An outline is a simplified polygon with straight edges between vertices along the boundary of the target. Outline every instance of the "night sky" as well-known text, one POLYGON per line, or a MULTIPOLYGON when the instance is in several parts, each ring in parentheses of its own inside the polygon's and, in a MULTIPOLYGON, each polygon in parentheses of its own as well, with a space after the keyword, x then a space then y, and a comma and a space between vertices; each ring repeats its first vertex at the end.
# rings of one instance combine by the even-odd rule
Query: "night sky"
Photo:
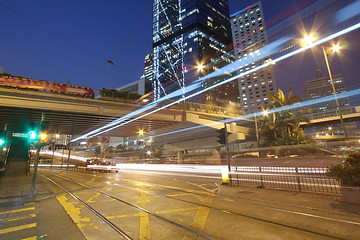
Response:
MULTIPOLYGON (((31 78, 89 87, 97 89, 118 87, 138 79, 144 73, 144 56, 152 50, 152 0, 142 0, 125 1, 117 0, 93 1, 85 0, 65 0, 59 1, 37 0, 1 0, 0 5, 0 21, 1 25, 0 50, 0 66, 4 67, 4 72, 31 78), (111 60, 115 64, 109 66, 106 60, 111 60)), ((295 92, 302 95, 304 82, 315 78, 316 69, 320 69, 326 76, 327 74, 322 54, 319 48, 291 58, 275 66, 275 75, 277 86, 287 92, 291 85, 295 85, 295 92)), ((360 83, 358 76, 360 75, 360 38, 359 29, 341 38, 346 46, 339 55, 330 58, 333 74, 339 73, 343 74, 345 83, 348 88, 353 88, 360 83)), ((262 0, 267 29, 276 30, 276 25, 288 17, 296 14, 298 10, 317 1, 313 0, 296 1, 292 0, 262 0)), ((326 23, 322 17, 327 12, 326 8, 311 15, 309 19, 303 22, 306 27, 318 23, 322 28, 326 23)), ((253 0, 229 0, 230 14, 258 1, 253 0)), ((343 4, 354 2, 345 0, 339 1, 328 0, 329 3, 339 2, 343 4)), ((269 38, 276 38, 284 33, 280 31, 269 38)), ((298 28, 301 24, 299 22, 287 30, 298 28)), ((330 5, 331 9, 337 8, 336 4, 330 5)))

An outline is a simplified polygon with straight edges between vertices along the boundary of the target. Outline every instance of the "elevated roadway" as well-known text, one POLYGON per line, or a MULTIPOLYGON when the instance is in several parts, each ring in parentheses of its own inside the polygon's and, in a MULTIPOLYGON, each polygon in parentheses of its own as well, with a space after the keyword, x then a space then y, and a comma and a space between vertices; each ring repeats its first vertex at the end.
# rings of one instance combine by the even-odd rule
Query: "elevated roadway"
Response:
MULTIPOLYGON (((31 126, 40 122, 42 113, 45 113, 47 122, 49 120, 50 133, 58 133, 63 134, 76 135, 104 125, 114 120, 140 109, 144 106, 141 102, 137 104, 124 103, 85 98, 33 91, 20 90, 12 88, 0 88, 0 126, 7 124, 10 131, 26 132, 31 126)), ((138 135, 139 129, 143 129, 146 133, 163 136, 158 140, 165 143, 169 142, 169 138, 164 134, 170 132, 176 132, 188 128, 197 128, 189 132, 171 136, 171 143, 175 140, 182 140, 198 138, 214 137, 216 136, 215 130, 223 127, 222 123, 199 128, 201 126, 223 120, 225 116, 220 112, 210 112, 203 109, 196 111, 193 109, 186 111, 174 108, 162 110, 137 120, 108 132, 104 135, 108 136, 129 137, 138 135)), ((228 130, 234 133, 244 130, 240 128, 234 129, 234 127, 228 130)), ((236 134, 231 137, 244 139, 244 134, 236 135, 236 134)))
MULTIPOLYGON (((124 103, 107 101, 70 96, 39 92, 4 88, 0 88, 0 126, 4 126, 4 124, 8 124, 8 128, 13 131, 23 132, 27 131, 32 124, 36 124, 40 122, 42 113, 46 113, 46 120, 49 121, 50 128, 50 132, 63 134, 76 135, 89 130, 97 126, 101 126, 118 118, 141 108, 141 104, 136 105, 124 103)), ((182 121, 182 112, 177 110, 163 110, 144 118, 140 119, 114 131, 109 132, 108 135, 115 136, 123 136, 123 137, 135 135, 140 128, 149 131, 171 125, 182 121)))

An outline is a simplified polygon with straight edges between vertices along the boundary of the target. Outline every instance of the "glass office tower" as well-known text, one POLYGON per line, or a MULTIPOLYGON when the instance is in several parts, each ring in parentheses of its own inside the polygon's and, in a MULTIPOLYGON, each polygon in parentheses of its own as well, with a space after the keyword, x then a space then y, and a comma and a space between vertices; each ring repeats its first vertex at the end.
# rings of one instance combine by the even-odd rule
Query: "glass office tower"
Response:
MULTIPOLYGON (((262 6, 260 1, 259 1, 231 15, 231 23, 234 47, 234 52, 237 59, 249 59, 254 55, 261 55, 263 50, 262 50, 268 43, 262 6)), ((270 102, 267 97, 267 93, 276 92, 276 86, 273 67, 271 65, 253 73, 247 75, 240 78, 238 83, 240 95, 239 100, 244 113, 257 112, 261 112, 270 102)), ((264 58, 246 65, 238 70, 239 74, 263 64, 270 59, 264 58)))
MULTIPOLYGON (((210 62, 214 54, 232 42, 228 3, 228 0, 205 0, 201 1, 197 0, 156 0, 153 4, 153 81, 154 99, 156 100, 175 91, 178 99, 186 94, 186 86, 190 85, 193 81, 199 78, 201 73, 197 67, 200 64, 205 65, 210 62)), ((201 95, 197 98, 201 101, 201 95)))

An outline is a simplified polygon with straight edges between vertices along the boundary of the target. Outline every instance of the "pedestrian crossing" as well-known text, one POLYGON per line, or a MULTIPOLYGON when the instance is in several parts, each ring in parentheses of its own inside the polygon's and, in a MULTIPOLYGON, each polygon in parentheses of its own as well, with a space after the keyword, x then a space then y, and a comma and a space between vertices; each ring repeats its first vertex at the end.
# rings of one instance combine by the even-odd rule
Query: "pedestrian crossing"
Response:
POLYGON ((17 240, 15 239, 24 240, 37 240, 36 231, 36 225, 37 227, 36 218, 36 208, 34 202, 30 202, 20 206, 12 207, 0 208, 0 239, 8 239, 17 240))

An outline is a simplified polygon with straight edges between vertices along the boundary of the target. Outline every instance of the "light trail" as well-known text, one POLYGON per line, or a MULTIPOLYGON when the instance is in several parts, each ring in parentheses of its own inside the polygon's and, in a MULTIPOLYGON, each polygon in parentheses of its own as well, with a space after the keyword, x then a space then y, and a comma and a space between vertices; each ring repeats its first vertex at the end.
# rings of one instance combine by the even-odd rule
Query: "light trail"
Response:
MULTIPOLYGON (((171 103, 165 105, 159 108, 153 110, 130 120, 117 125, 116 124, 129 118, 136 115, 140 110, 143 112, 152 108, 156 105, 157 101, 144 107, 144 110, 140 109, 132 113, 101 127, 90 132, 75 138, 70 141, 75 142, 82 139, 89 137, 94 137, 112 130, 130 123, 140 119, 174 105, 203 93, 210 90, 249 74, 257 71, 270 65, 281 61, 291 57, 297 54, 324 43, 357 29, 360 27, 360 23, 351 26, 319 40, 313 43, 293 51, 277 58, 269 62, 256 67, 250 70, 240 74, 232 77, 223 81, 189 95, 171 103)), ((199 84, 200 79, 196 83, 186 88, 195 89, 193 86, 199 84)), ((204 78, 201 79, 204 80, 204 78)))
MULTIPOLYGON (((70 159, 73 159, 81 161, 86 162, 87 158, 88 159, 90 158, 79 157, 81 156, 70 155, 70 159)), ((63 154, 58 152, 54 152, 54 156, 66 158, 68 157, 68 154, 63 154)), ((47 155, 51 155, 52 157, 53 152, 51 151, 40 151, 39 154, 47 155)), ((30 150, 30 151, 35 153, 37 151, 35 150, 30 150)))
MULTIPOLYGON (((65 165, 57 164, 52 164, 54 165, 48 164, 38 164, 38 167, 61 167, 66 168, 67 166, 70 167, 74 167, 77 165, 69 165, 63 164, 65 165)), ((30 164, 30 167, 34 167, 34 164, 30 164)))
MULTIPOLYGON (((258 116, 262 116, 264 114, 261 112, 256 112, 258 113, 253 113, 229 119, 201 125, 191 127, 177 130, 175 131, 163 133, 160 134, 142 138, 143 140, 159 137, 188 131, 198 129, 205 127, 210 127, 217 124, 227 122, 227 123, 242 120, 253 119, 255 114, 258 118, 258 116)), ((295 104, 289 105, 274 109, 270 109, 268 110, 268 114, 278 112, 309 106, 316 104, 330 101, 334 101, 335 99, 334 95, 330 95, 332 96, 328 96, 317 99, 310 100, 295 104)), ((337 98, 340 99, 352 96, 360 95, 360 89, 356 89, 358 90, 354 90, 347 92, 342 92, 344 93, 337 94, 337 98)))

